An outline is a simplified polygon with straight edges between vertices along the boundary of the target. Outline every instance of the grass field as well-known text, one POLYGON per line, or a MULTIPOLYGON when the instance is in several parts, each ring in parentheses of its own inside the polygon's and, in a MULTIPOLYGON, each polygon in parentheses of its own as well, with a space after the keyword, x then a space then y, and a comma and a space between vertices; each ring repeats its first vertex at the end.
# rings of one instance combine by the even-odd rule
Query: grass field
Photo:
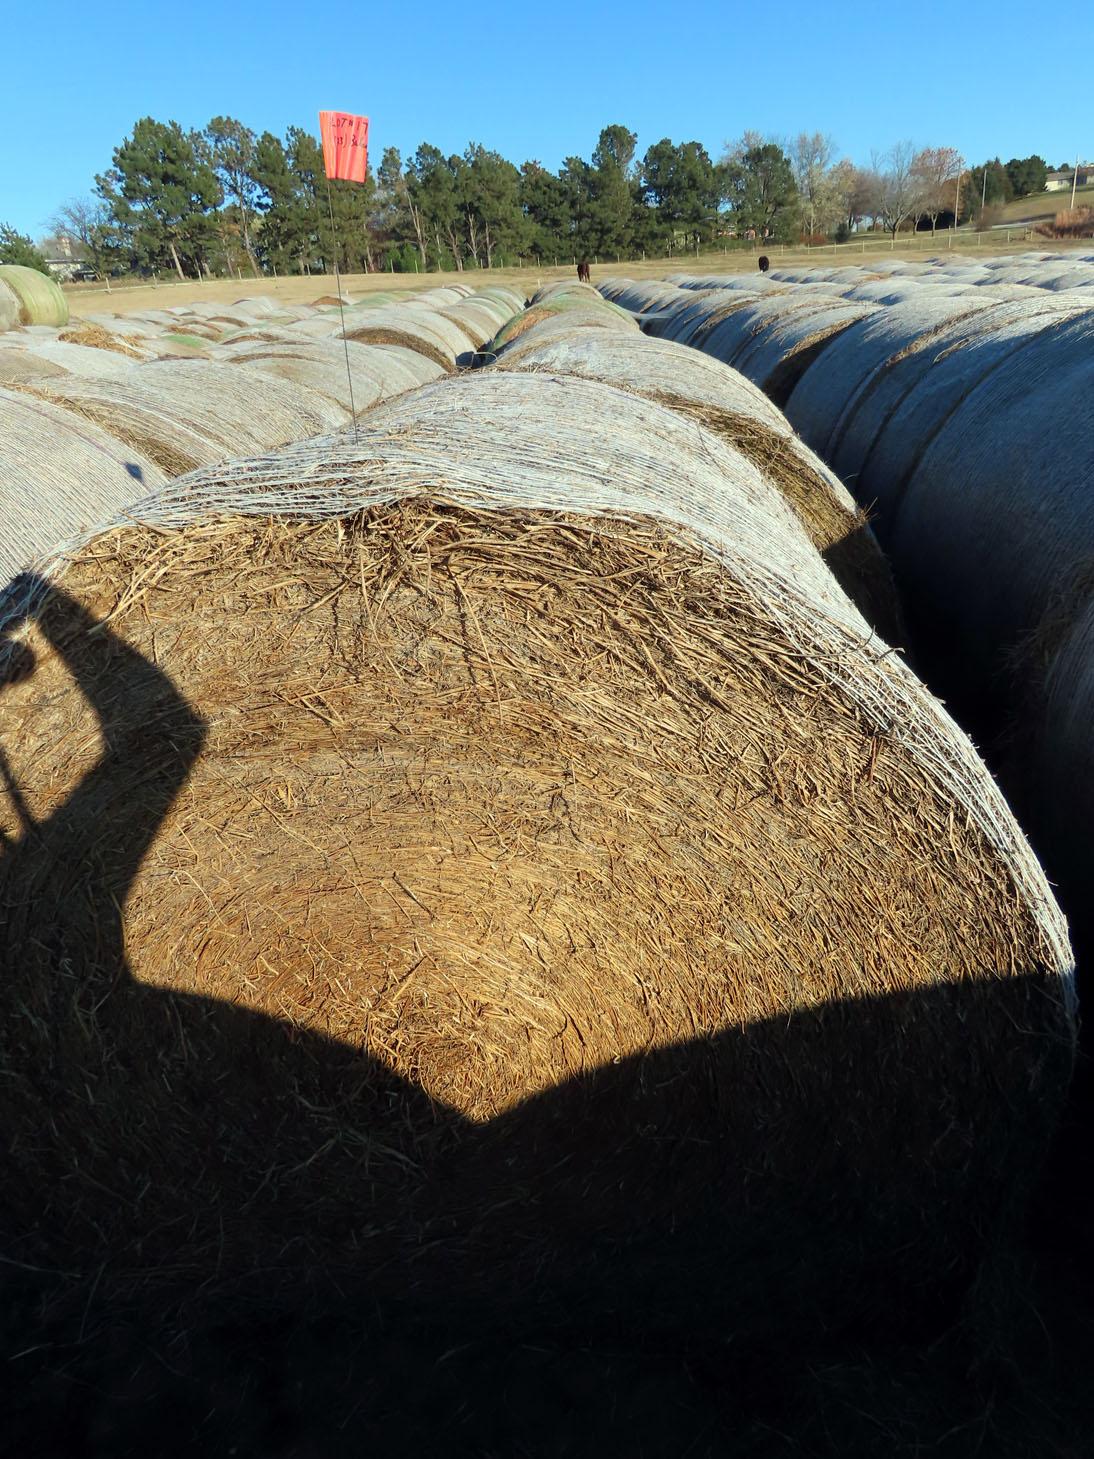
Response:
MULTIPOLYGON (((1014 200, 1004 205, 999 211, 999 221, 1018 224, 1025 223, 1036 223, 1053 219, 1058 212, 1071 208, 1071 189, 1067 189, 1014 200)), ((1077 188, 1075 198, 1075 206, 1094 206, 1094 186, 1077 188)))
MULTIPOLYGON (((872 234, 849 242, 810 248, 767 245, 765 249, 708 252, 645 260, 601 261, 593 266, 593 279, 615 276, 660 277, 675 273, 705 274, 754 272, 758 254, 765 250, 774 264, 851 264, 872 258, 926 258, 941 254, 996 255, 1026 251, 1090 251, 1089 241, 1055 243, 1018 232, 1008 241, 1005 231, 962 231, 900 235, 894 248, 887 235, 872 234)), ((310 302, 333 291, 332 275, 181 282, 164 280, 156 284, 124 284, 111 287, 79 285, 65 287, 71 311, 76 318, 92 313, 130 313, 205 300, 223 304, 261 293, 289 302, 310 302)), ((542 268, 528 267, 416 275, 383 273, 348 275, 342 281, 344 291, 352 297, 379 290, 405 290, 408 294, 454 282, 472 284, 504 283, 530 294, 542 283, 575 276, 572 266, 542 268)))

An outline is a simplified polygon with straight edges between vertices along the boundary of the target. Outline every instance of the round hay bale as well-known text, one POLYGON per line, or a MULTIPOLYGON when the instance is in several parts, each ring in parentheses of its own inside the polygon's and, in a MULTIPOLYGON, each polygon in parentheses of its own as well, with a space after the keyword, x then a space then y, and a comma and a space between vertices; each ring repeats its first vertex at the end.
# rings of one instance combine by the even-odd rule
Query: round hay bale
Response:
POLYGON ((1026 645, 1020 661, 1028 676, 1022 681, 1019 749, 1008 778, 1068 913, 1083 967, 1094 951, 1094 913, 1089 892, 1094 875, 1090 830, 1094 808, 1094 737, 1090 734, 1094 715, 1094 559, 1088 558, 1051 602, 1035 636, 1049 641, 1036 646, 1048 650, 1043 664, 1032 663, 1026 645))
POLYGON ((156 1283, 271 1293, 310 1275, 355 1304, 447 1318, 469 1333, 482 1322, 723 1333, 848 1321, 933 1295, 970 1273, 988 1229, 1042 1150, 1070 1060, 1069 957, 1063 927, 1041 874, 975 752, 903 665, 877 649, 782 499, 747 460, 670 411, 590 381, 477 372, 384 405, 362 422, 360 443, 298 448, 176 484, 65 564, 51 589, 29 584, 31 673, 0 695, 0 733, 21 800, 0 789, 0 1009, 9 1174, 0 1221, 10 1259, 93 1278, 108 1299, 156 1283), (597 433, 566 428, 575 411, 601 422, 597 433))
POLYGON ((1088 485, 1094 478, 1094 313, 1084 310, 1071 317, 1049 314, 1015 319, 945 355, 916 385, 877 439, 866 466, 869 481, 892 480, 894 489, 882 504, 880 520, 934 681, 962 710, 997 733, 1014 716, 1015 686, 1006 669, 1025 637, 1037 629, 1059 593, 1086 576, 1094 555, 1094 505, 1088 485))
POLYGON ((455 371, 458 359, 468 352, 469 339, 465 331, 433 309, 408 303, 369 310, 362 319, 347 320, 344 335, 346 339, 364 343, 397 345, 420 353, 449 372, 455 371))
POLYGON ((0 384, 10 384, 37 378, 63 378, 69 373, 63 365, 24 347, 0 349, 0 384))
POLYGON ((519 352, 527 347, 534 348, 546 338, 569 335, 574 329, 587 327, 627 333, 638 333, 638 326, 632 315, 603 301, 596 305, 583 298, 560 309, 552 308, 550 304, 530 307, 514 317, 480 352, 484 361, 519 352))
MULTIPOLYGON (((804 372, 852 324, 876 312, 876 306, 860 302, 811 299, 795 310, 781 307, 785 301, 779 299, 765 301, 738 313, 735 323, 739 327, 749 324, 749 334, 732 353, 731 363, 761 388, 776 405, 783 407, 804 372)), ((709 346, 713 352, 713 335, 709 346)))
POLYGON ((91 420, 154 461, 171 476, 225 460, 241 452, 256 452, 335 429, 345 422, 345 413, 333 402, 301 386, 206 361, 171 360, 136 365, 123 380, 72 379, 29 384, 20 387, 91 420))
POLYGON ((247 346, 232 353, 230 360, 275 376, 302 384, 336 402, 349 412, 352 405, 358 411, 369 409, 378 402, 424 383, 421 370, 413 371, 407 368, 408 361, 418 360, 427 369, 426 379, 434 379, 445 373, 440 366, 408 351, 350 343, 349 352, 353 389, 352 402, 346 372, 346 341, 314 342, 291 345, 247 346))
POLYGON ((132 372, 135 361, 132 356, 115 351, 69 342, 59 337, 28 341, 22 353, 29 358, 44 362, 67 374, 80 377, 103 379, 127 378, 132 372))
POLYGON ((525 336, 520 346, 503 353, 495 367, 503 370, 546 371, 600 381, 667 406, 718 435, 755 464, 784 495, 841 586, 871 624, 891 643, 903 641, 903 627, 891 572, 855 499, 817 456, 796 437, 785 418, 760 389, 730 367, 684 346, 639 335, 580 330, 534 343, 542 325, 525 336))
POLYGON ((69 316, 67 299, 60 287, 53 278, 32 268, 10 264, 0 264, 0 285, 6 286, 17 298, 19 307, 19 322, 25 326, 44 325, 59 327, 68 324, 69 316))
POLYGON ((99 324, 83 320, 75 320, 70 327, 62 331, 58 336, 59 340, 86 348, 99 349, 120 354, 132 359, 144 358, 143 350, 137 348, 130 342, 99 324))
POLYGON ((0 280, 0 333, 16 328, 20 322, 20 305, 18 297, 7 283, 0 280))
POLYGON ((826 458, 839 475, 851 483, 860 502, 876 504, 876 529, 883 545, 888 542, 893 520, 910 477, 930 442, 966 396, 1012 356, 1023 356, 1030 343, 1068 318, 1054 305, 1003 302, 965 314, 925 336, 916 336, 910 347, 887 360, 842 419, 826 458))
MULTIPOLYGON (((929 348, 937 336, 947 328, 995 306, 992 300, 932 296, 888 307, 851 325, 825 352, 823 361, 804 372, 785 406, 788 419, 804 440, 843 476, 840 442, 859 405, 868 398, 890 361, 898 361, 909 353, 929 348)), ((859 454, 852 447, 848 468, 853 471, 859 454)))
POLYGON ((516 311, 495 301, 485 300, 474 296, 439 311, 443 317, 458 325, 464 332, 473 346, 477 349, 488 342, 516 311))
MULTIPOLYGON (((677 304, 645 321, 645 329, 652 335, 701 349, 703 340, 726 318, 747 306, 754 296, 742 290, 728 291, 709 291, 682 295, 677 304)), ((786 292, 784 286, 778 292, 786 292)))
POLYGON ((0 598, 14 575, 119 513, 165 481, 163 473, 147 458, 125 447, 112 435, 56 406, 15 391, 0 389, 0 566, 0 598))

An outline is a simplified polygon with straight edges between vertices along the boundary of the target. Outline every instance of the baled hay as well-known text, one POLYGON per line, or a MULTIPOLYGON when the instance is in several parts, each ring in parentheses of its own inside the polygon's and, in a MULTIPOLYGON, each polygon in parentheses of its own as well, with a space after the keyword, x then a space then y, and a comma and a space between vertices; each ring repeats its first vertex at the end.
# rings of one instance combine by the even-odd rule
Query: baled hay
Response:
POLYGON ((26 639, 38 665, 0 697, 0 733, 21 798, 2 797, 0 995, 9 1173, 2 1232, 10 1259, 94 1277, 99 1295, 144 1282, 255 1283, 263 1296, 308 1272, 356 1301, 436 1307, 470 1331, 477 1316, 725 1333, 797 1319, 832 1323, 946 1286, 974 1260, 982 1236, 1042 1146, 1070 1056, 1066 937, 1041 874, 972 748, 903 666, 877 649, 781 499, 749 463, 668 411, 595 383, 496 373, 449 380, 380 408, 362 423, 360 441, 301 448, 181 482, 144 506, 150 524, 100 535, 66 567, 26 639))
MULTIPOLYGON (((729 367, 684 346, 643 336, 582 330, 503 353, 495 368, 559 373, 603 382, 655 401, 698 422, 747 457, 782 492, 840 584, 866 618, 889 643, 903 640, 902 622, 891 572, 854 498, 813 452, 794 436, 785 418, 757 386, 729 367)), ((535 330, 524 338, 534 340, 535 330)))
POLYGON ((9 384, 16 384, 26 380, 53 378, 63 378, 69 373, 63 365, 45 357, 24 347, 16 348, 0 348, 0 385, 9 384))
POLYGON ((163 483, 164 476, 151 460, 124 447, 115 437, 64 410, 18 392, 0 389, 0 582, 0 596, 16 573, 77 539, 82 539, 95 525, 113 517, 163 483))
POLYGON ((332 402, 310 390, 271 377, 205 361, 159 361, 135 367, 123 381, 72 380, 28 383, 21 387, 93 421, 158 463, 170 475, 181 474, 201 465, 211 465, 245 451, 255 452, 328 431, 344 423, 344 413, 332 402))
POLYGON ((59 334, 59 340, 90 348, 95 348, 115 352, 133 359, 145 358, 144 352, 129 341, 98 324, 82 320, 76 320, 70 327, 59 334))
POLYGON ((19 308, 19 322, 25 326, 43 326, 60 327, 68 324, 69 316, 67 298, 55 280, 33 268, 11 264, 0 264, 0 286, 5 286, 17 297, 19 308))
POLYGON ((989 339, 970 339, 965 347, 934 363, 875 442, 870 459, 871 474, 886 464, 901 494, 887 500, 886 531, 896 571, 907 585, 909 605, 942 692, 973 714, 990 705, 993 724, 1012 714, 1017 691, 1004 670, 1017 645, 1041 624, 1061 590, 1074 597, 1073 585, 1085 579, 1094 560, 1094 503, 1088 483, 1094 482, 1094 312, 1087 310, 1069 316, 1043 315, 1011 321, 989 339), (901 423, 912 440, 899 438, 901 423))
POLYGON ((487 361, 498 358, 519 359, 526 351, 538 349, 543 342, 553 339, 569 337, 575 329, 588 328, 626 334, 638 334, 638 326, 632 317, 621 311, 608 310, 594 306, 587 307, 581 306, 558 312, 549 311, 542 315, 539 310, 531 308, 515 318, 520 325, 514 332, 509 326, 484 348, 480 355, 487 361))
POLYGON ((16 328, 20 322, 20 306, 18 297, 9 285, 0 280, 0 333, 16 328))
POLYGON ((134 367, 134 359, 126 354, 64 341, 56 337, 27 342, 26 353, 56 366, 70 375, 104 380, 128 378, 134 367))
POLYGON ((352 382, 352 402, 347 373, 347 341, 330 342, 317 342, 295 345, 248 346, 231 354, 232 361, 307 386, 339 404, 348 412, 352 406, 359 411, 443 374, 442 368, 422 356, 394 348, 348 343, 352 382), (425 367, 425 378, 421 369, 407 368, 412 360, 425 367))
POLYGON ((472 346, 479 348, 492 338, 499 328, 503 326, 514 312, 493 304, 472 300, 466 300, 440 311, 443 317, 456 324, 466 335, 472 346))
POLYGON ((210 357, 209 342, 193 335, 167 333, 154 342, 153 358, 206 359, 210 357))
POLYGON ((666 310, 660 311, 644 325, 653 336, 698 348, 702 347, 703 340, 726 318, 747 306, 754 297, 751 293, 737 292, 725 294, 697 293, 685 294, 666 310))
POLYGON ((862 456, 854 446, 845 459, 839 444, 861 401, 867 399, 891 360, 899 360, 904 354, 928 347, 939 332, 994 305, 989 300, 934 297, 890 306, 851 325, 825 352, 823 361, 803 373, 786 404, 787 417, 806 442, 822 455, 845 480, 862 456))
POLYGON ((804 372, 852 324, 876 312, 876 306, 861 302, 826 301, 788 314, 782 313, 768 320, 735 354, 731 363, 759 386, 777 406, 783 407, 804 372))
MULTIPOLYGON (((1043 333, 1051 335, 1067 324, 1068 312, 1037 304, 1004 302, 962 313, 950 323, 913 339, 908 347, 887 359, 842 421, 829 460, 841 476, 851 484, 860 500, 877 503, 877 529, 883 544, 889 541, 911 475, 929 444, 960 403, 1012 357, 1020 362, 1043 333)), ((1082 313, 1082 305, 1072 304, 1072 313, 1082 313)), ((824 371, 823 358, 816 367, 824 371)))
POLYGON ((361 320, 346 321, 345 338, 362 343, 387 344, 415 350, 450 372, 455 371, 457 359, 467 352, 469 342, 465 332, 435 311, 410 304, 403 304, 369 311, 361 320))

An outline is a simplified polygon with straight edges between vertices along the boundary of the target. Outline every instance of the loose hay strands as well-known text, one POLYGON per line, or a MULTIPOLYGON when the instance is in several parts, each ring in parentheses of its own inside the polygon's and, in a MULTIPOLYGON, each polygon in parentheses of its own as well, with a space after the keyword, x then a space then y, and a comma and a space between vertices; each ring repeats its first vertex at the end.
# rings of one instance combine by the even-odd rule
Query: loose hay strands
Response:
POLYGON ((483 372, 426 388, 367 415, 358 433, 179 481, 68 561, 25 638, 38 668, 0 697, 0 733, 22 800, 0 799, 4 1098, 13 1151, 5 1213, 17 1258, 71 1270, 93 1252, 104 1292, 155 1281, 256 1282, 264 1296, 304 1272, 394 1306, 458 1302, 469 1326, 478 1300, 493 1314, 698 1331, 748 1330, 804 1313, 831 1324, 967 1271, 982 1230, 1043 1142, 1068 1057, 1068 947, 1046 884, 976 754, 907 670, 875 644, 779 495, 749 462, 668 410, 594 382, 483 372), (16 845, 21 814, 38 828, 16 845))
POLYGON ((70 327, 59 334, 59 340, 90 348, 95 348, 115 352, 134 359, 144 358, 143 352, 118 335, 98 324, 77 320, 70 327))
POLYGON ((842 483, 794 435, 784 417, 759 388, 728 367, 686 347, 633 334, 572 330, 536 344, 540 326, 525 336, 518 347, 502 353, 496 368, 557 373, 602 381, 660 403, 698 422, 746 456, 777 486, 801 520, 813 544, 826 556, 834 575, 871 624, 890 642, 900 642, 903 627, 891 574, 860 509, 842 483))

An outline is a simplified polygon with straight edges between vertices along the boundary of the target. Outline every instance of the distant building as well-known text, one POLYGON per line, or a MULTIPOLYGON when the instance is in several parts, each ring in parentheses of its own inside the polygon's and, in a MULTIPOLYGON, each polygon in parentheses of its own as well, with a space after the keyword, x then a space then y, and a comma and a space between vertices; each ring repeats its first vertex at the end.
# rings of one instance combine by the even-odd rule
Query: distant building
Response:
POLYGON ((77 279, 94 277, 93 270, 89 269, 85 260, 85 252, 81 244, 67 235, 59 234, 40 241, 38 247, 44 256, 51 275, 62 282, 68 282, 77 279))
MULTIPOLYGON (((1065 171, 1049 172, 1044 189, 1049 192, 1068 190, 1072 188, 1074 176, 1076 169, 1072 168, 1065 171)), ((1084 187, 1094 180, 1094 163, 1087 163, 1078 165, 1077 187, 1084 187)))

